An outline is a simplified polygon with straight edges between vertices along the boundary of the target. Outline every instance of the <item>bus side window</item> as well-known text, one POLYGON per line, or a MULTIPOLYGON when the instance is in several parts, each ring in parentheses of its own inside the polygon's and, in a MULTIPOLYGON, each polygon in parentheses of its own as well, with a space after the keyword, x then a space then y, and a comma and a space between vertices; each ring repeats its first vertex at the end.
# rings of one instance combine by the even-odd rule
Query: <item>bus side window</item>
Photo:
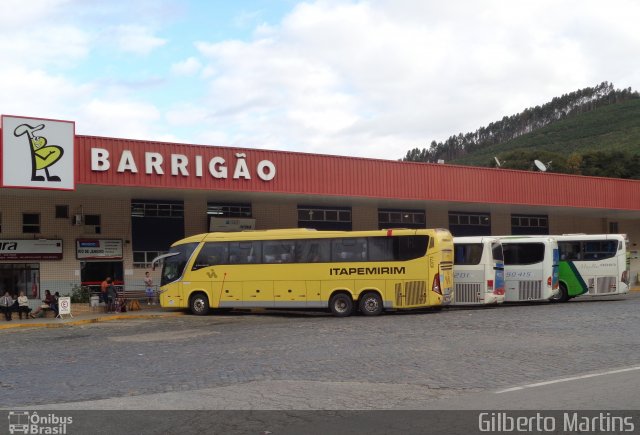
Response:
POLYGON ((228 244, 224 242, 207 242, 203 246, 196 259, 192 268, 192 270, 197 270, 202 268, 224 264, 228 264, 228 244))
POLYGON ((300 263, 330 262, 330 239, 310 239, 308 240, 297 240, 295 243, 295 262, 300 263))

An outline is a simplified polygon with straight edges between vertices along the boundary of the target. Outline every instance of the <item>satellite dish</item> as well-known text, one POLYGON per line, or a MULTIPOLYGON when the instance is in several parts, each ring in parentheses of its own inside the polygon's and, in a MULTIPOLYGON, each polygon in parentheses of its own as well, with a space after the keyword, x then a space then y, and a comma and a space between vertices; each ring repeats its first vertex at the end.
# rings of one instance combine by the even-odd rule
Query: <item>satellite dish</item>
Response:
POLYGON ((502 164, 498 158, 494 156, 494 159, 497 165, 497 167, 501 167, 503 162, 502 161, 502 164))
POLYGON ((542 172, 546 172, 547 170, 547 166, 540 161, 538 160, 534 160, 534 163, 537 168, 542 172))

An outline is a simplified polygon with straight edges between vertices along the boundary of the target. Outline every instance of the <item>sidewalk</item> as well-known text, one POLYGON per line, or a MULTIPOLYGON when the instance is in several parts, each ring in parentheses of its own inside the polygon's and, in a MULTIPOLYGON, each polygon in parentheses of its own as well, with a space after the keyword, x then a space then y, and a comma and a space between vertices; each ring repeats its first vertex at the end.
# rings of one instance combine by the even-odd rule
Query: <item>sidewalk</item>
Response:
POLYGON ((166 308, 154 307, 148 308, 144 308, 140 310, 123 313, 88 312, 81 312, 73 315, 73 318, 67 315, 64 319, 56 318, 41 318, 21 320, 16 318, 10 321, 5 321, 4 317, 0 318, 0 330, 6 329, 23 328, 52 328, 81 325, 93 323, 119 320, 148 319, 170 317, 177 317, 185 314, 185 310, 181 310, 166 308))

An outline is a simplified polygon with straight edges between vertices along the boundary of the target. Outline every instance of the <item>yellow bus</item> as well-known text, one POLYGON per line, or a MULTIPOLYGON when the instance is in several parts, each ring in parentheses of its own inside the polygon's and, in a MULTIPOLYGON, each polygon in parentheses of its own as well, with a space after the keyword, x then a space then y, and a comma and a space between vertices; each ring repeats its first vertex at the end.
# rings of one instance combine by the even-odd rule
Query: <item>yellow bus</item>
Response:
POLYGON ((193 314, 204 315, 214 308, 269 308, 328 309, 336 316, 345 317, 358 310, 365 315, 378 315, 384 310, 441 306, 450 302, 452 297, 453 238, 446 229, 396 229, 372 231, 318 231, 306 229, 286 229, 202 234, 189 237, 174 243, 169 252, 153 260, 162 262, 160 302, 163 307, 189 308, 193 314))

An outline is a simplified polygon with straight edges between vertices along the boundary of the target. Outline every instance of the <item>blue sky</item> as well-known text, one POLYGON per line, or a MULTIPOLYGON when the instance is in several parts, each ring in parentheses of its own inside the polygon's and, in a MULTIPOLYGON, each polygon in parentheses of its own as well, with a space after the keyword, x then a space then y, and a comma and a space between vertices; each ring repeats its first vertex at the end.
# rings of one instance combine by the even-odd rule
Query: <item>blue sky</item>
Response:
POLYGON ((640 5, 633 1, 619 0, 602 5, 602 1, 471 1, 399 0, 235 1, 157 0, 153 1, 3 0, 0 4, 0 114, 74 120, 78 134, 215 145, 247 147, 393 159, 401 158, 407 150, 471 130, 577 89, 610 80, 619 88, 639 88, 640 71, 636 61, 640 44, 640 5))

